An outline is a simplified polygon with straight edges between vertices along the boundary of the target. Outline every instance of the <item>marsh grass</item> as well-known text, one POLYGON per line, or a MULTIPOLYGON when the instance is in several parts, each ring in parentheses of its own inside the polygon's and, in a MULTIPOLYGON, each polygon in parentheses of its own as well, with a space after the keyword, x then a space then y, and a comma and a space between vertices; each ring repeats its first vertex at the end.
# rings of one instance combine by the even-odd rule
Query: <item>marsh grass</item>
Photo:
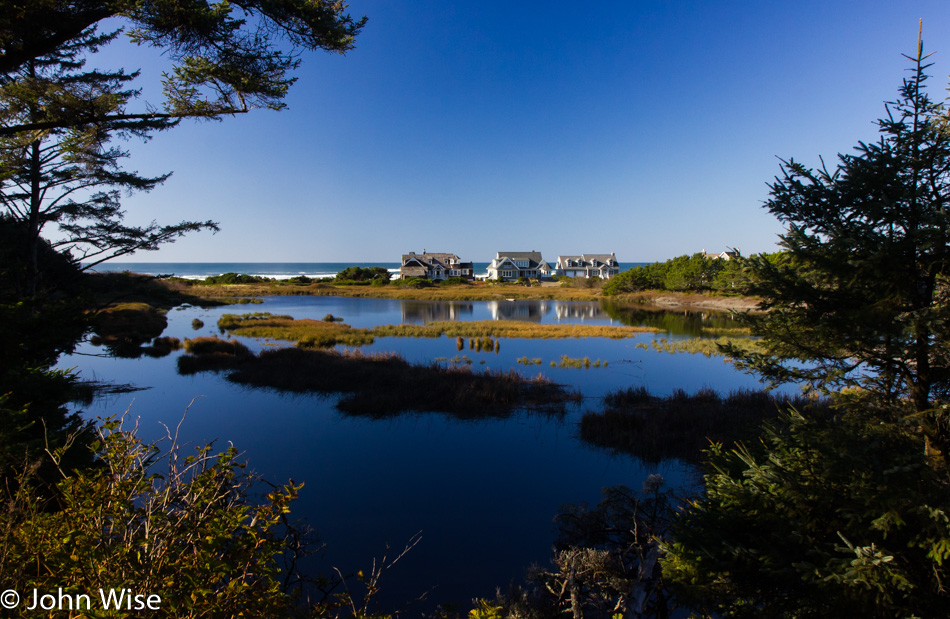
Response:
POLYGON ((706 357, 719 356, 725 356, 721 351, 720 347, 727 344, 733 344, 749 352, 764 352, 758 340, 748 337, 732 337, 724 336, 716 339, 708 338, 692 338, 668 340, 667 338, 655 338, 650 343, 640 342, 634 346, 641 349, 651 349, 657 352, 701 354, 706 357))
MULTIPOLYGON (((601 367, 606 367, 608 363, 599 359, 592 362, 589 357, 577 358, 572 358, 566 355, 562 355, 556 366, 562 368, 581 368, 588 369, 592 367, 598 368, 601 367)), ((555 364, 552 361, 552 368, 555 364)))
POLYGON ((304 319, 294 319, 290 316, 265 313, 251 313, 242 315, 228 314, 222 315, 218 322, 218 328, 236 335, 263 338, 294 342, 301 348, 328 348, 340 344, 351 346, 358 346, 370 344, 374 341, 374 336, 364 329, 356 329, 336 321, 304 319))
POLYGON ((185 375, 192 374, 203 371, 218 371, 234 369, 254 357, 247 347, 237 340, 227 341, 214 337, 205 336, 192 339, 186 339, 183 346, 187 354, 177 358, 178 373, 185 375))
POLYGON ((134 302, 113 305, 99 311, 94 316, 92 320, 94 330, 103 343, 127 342, 141 344, 161 335, 167 325, 167 319, 164 312, 157 308, 146 303, 134 302))
POLYGON ((584 413, 580 423, 580 437, 587 443, 617 452, 630 454, 650 463, 677 458, 697 465, 702 459, 702 452, 711 442, 728 443, 754 439, 764 422, 774 418, 791 407, 806 414, 829 415, 828 402, 808 398, 775 395, 762 391, 742 390, 733 392, 724 397, 708 388, 690 395, 679 389, 667 397, 653 396, 643 386, 613 392, 604 397, 604 411, 584 413))
POLYGON ((444 412, 461 418, 504 417, 521 408, 563 414, 565 402, 578 400, 580 396, 542 377, 527 379, 516 372, 475 372, 466 364, 411 364, 397 354, 363 354, 358 351, 329 351, 282 348, 263 351, 257 355, 232 356, 229 360, 218 360, 219 352, 201 353, 189 356, 195 360, 179 363, 179 371, 186 373, 208 369, 231 369, 228 380, 245 385, 293 392, 344 393, 336 407, 347 414, 383 418, 409 412, 444 412), (206 354, 216 357, 204 367, 201 360, 206 354), (216 363, 231 363, 222 367, 216 363))
POLYGON ((98 311, 91 318, 94 334, 89 340, 93 345, 106 347, 113 356, 124 358, 137 358, 149 352, 141 348, 144 344, 160 336, 167 325, 166 311, 140 301, 112 305, 98 311))
POLYGON ((470 348, 474 349, 480 344, 483 348, 494 338, 504 337, 509 338, 541 339, 603 337, 614 339, 628 338, 644 332, 656 332, 655 328, 620 326, 567 324, 539 324, 522 321, 504 320, 485 320, 481 321, 436 321, 421 325, 386 325, 373 328, 369 332, 380 337, 421 337, 436 338, 442 335, 475 338, 474 341, 470 340, 470 348))

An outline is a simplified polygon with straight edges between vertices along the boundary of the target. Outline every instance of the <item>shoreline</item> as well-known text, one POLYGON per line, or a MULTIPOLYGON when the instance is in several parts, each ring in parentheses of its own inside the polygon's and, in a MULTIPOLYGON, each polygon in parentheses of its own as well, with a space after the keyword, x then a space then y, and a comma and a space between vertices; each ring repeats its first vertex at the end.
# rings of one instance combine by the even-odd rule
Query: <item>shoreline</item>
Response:
POLYGON ((465 285, 439 286, 417 289, 392 286, 358 286, 323 283, 303 285, 286 282, 275 282, 248 284, 217 284, 209 285, 179 280, 154 280, 170 291, 208 301, 246 297, 285 296, 327 296, 393 299, 421 301, 501 301, 544 300, 604 302, 620 306, 657 311, 693 311, 740 312, 757 310, 759 299, 752 297, 650 290, 625 295, 603 296, 599 288, 561 287, 557 282, 527 287, 515 284, 488 284, 481 282, 465 285))

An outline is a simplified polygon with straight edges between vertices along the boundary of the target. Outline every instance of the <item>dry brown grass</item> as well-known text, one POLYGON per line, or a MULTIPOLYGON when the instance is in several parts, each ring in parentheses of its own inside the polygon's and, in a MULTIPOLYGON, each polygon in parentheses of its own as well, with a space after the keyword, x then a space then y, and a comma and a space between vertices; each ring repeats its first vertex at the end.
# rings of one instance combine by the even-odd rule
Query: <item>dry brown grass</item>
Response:
POLYGON ((445 321, 431 322, 424 325, 387 325, 374 328, 369 332, 380 337, 439 337, 443 335, 451 337, 468 337, 472 338, 493 337, 540 339, 602 337, 614 339, 628 338, 644 332, 654 332, 658 330, 650 327, 635 327, 600 325, 560 324, 540 324, 522 321, 504 320, 488 320, 484 321, 445 321))
POLYGON ((292 342, 303 348, 328 348, 340 344, 351 346, 358 346, 370 344, 374 341, 373 335, 362 329, 355 329, 342 323, 324 320, 320 321, 311 319, 294 319, 290 316, 265 313, 255 313, 242 315, 226 314, 222 315, 218 322, 218 327, 236 335, 273 339, 292 342))

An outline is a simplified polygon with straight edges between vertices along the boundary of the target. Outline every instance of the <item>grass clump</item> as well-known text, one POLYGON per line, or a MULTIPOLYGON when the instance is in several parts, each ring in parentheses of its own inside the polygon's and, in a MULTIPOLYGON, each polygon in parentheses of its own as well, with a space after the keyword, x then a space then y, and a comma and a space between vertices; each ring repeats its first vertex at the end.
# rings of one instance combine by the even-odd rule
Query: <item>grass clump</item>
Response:
POLYGON ((701 462, 703 450, 712 442, 721 443, 755 439, 763 422, 775 418, 790 407, 820 415, 827 414, 829 409, 827 402, 807 398, 776 395, 763 391, 739 390, 724 397, 712 389, 703 389, 691 395, 682 390, 677 390, 667 397, 654 396, 643 386, 613 392, 604 397, 604 411, 585 413, 580 422, 580 436, 584 441, 596 446, 632 455, 650 463, 677 458, 697 465, 701 462))
POLYGON ((205 326, 205 323, 201 320, 197 318, 194 318, 191 324, 193 330, 199 330, 205 326))
POLYGON ((235 339, 229 341, 220 339, 212 336, 184 340, 184 348, 187 354, 178 358, 177 363, 179 373, 187 375, 202 371, 216 371, 234 369, 254 356, 249 349, 242 343, 235 339))
POLYGON ((355 329, 347 325, 334 321, 306 319, 295 319, 287 315, 275 315, 267 313, 252 313, 243 315, 227 314, 222 315, 218 322, 219 328, 236 335, 251 337, 266 338, 294 342, 301 348, 328 348, 340 344, 351 346, 360 346, 370 344, 374 341, 374 336, 364 329, 355 329))
POLYGON ((95 335, 89 341, 95 345, 105 345, 115 356, 134 358, 143 354, 142 345, 160 336, 168 324, 165 312, 147 303, 134 302, 113 305, 97 312, 93 317, 92 322, 95 335))
MULTIPOLYGON (((599 359, 592 362, 589 357, 577 358, 572 358, 566 355, 562 355, 560 360, 556 365, 562 368, 581 368, 588 369, 591 367, 599 368, 600 367, 606 367, 608 363, 599 359)), ((556 366, 552 360, 551 366, 556 366)))
POLYGON ((637 343, 635 347, 643 349, 651 349, 657 352, 701 354, 707 357, 716 356, 725 356, 721 349, 723 345, 733 344, 744 350, 751 352, 764 352, 758 340, 747 337, 732 337, 724 336, 716 339, 708 338, 691 338, 670 340, 663 338, 654 339, 649 343, 637 343))
POLYGON ((520 364, 527 366, 532 365, 536 365, 540 366, 542 363, 542 358, 529 358, 526 356, 522 356, 515 361, 520 364))

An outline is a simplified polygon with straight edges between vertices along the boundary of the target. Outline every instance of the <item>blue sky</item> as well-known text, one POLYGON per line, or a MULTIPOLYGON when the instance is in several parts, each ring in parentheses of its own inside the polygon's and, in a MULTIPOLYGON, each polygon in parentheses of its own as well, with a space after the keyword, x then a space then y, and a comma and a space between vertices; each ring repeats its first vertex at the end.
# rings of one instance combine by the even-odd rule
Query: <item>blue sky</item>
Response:
MULTIPOLYGON (((476 262, 490 260, 498 250, 540 250, 545 255, 615 252, 622 262, 663 260, 676 255, 738 246, 745 253, 774 250, 781 226, 762 206, 782 156, 815 165, 874 137, 884 101, 893 99, 909 64, 900 54, 914 52, 919 19, 923 19, 925 49, 934 52, 930 95, 943 99, 950 67, 950 3, 939 1, 678 2, 629 0, 624 2, 351 0, 348 12, 370 17, 353 50, 345 55, 307 54, 283 112, 259 111, 219 122, 188 122, 145 143, 129 143, 128 168, 151 174, 175 172, 162 188, 125 199, 129 222, 215 219, 223 231, 193 235, 155 252, 137 253, 129 261, 395 261, 405 251, 449 251, 476 262)), ((146 96, 162 63, 151 50, 122 45, 102 52, 97 62, 142 68, 146 96)))

